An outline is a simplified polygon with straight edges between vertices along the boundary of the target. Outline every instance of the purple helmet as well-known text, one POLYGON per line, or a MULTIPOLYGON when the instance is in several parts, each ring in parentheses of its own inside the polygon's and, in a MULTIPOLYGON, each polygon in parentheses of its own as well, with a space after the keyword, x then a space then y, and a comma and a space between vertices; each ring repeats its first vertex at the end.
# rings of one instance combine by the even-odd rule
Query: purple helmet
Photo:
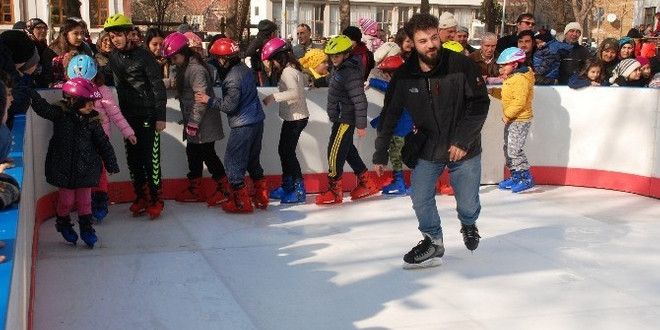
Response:
POLYGON ((286 51, 290 50, 290 46, 284 39, 278 38, 273 38, 268 41, 263 47, 261 51, 261 60, 264 61, 271 58, 275 54, 281 51, 286 51))
POLYGON ((174 32, 169 35, 164 39, 163 44, 163 56, 169 57, 175 54, 188 44, 189 39, 183 34, 178 32, 174 32))
POLYGON ((88 80, 81 78, 76 77, 76 78, 71 79, 65 83, 62 88, 62 91, 70 96, 83 99, 90 100, 97 100, 103 98, 99 90, 96 85, 88 80))

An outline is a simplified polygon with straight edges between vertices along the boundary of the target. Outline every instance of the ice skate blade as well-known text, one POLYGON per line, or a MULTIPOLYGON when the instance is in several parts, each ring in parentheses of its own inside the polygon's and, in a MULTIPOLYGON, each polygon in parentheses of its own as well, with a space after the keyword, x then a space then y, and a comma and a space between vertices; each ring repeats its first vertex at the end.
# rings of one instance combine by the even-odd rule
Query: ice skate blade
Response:
POLYGON ((404 262, 403 267, 403 269, 409 270, 414 269, 420 269, 425 268, 434 267, 442 265, 442 258, 435 257, 424 261, 420 263, 414 264, 404 262))

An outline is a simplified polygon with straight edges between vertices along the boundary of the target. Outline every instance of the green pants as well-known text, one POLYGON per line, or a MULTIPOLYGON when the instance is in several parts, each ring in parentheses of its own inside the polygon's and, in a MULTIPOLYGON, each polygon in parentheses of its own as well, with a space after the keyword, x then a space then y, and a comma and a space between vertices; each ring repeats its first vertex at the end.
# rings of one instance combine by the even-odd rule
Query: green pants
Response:
POLYGON ((402 159, 402 154, 401 152, 404 145, 404 137, 400 136, 392 136, 389 147, 388 151, 390 160, 392 164, 393 171, 401 171, 403 166, 402 159))

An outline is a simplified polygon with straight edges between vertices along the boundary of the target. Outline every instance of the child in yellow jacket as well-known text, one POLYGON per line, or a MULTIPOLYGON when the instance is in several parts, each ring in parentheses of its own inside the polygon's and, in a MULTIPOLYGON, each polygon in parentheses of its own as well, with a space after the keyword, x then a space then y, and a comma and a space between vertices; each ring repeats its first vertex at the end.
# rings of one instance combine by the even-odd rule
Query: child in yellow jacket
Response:
POLYGON ((499 183, 499 189, 509 189, 516 194, 534 187, 535 183, 529 171, 530 166, 523 148, 531 126, 533 115, 532 103, 533 99, 535 78, 532 69, 525 65, 525 52, 518 47, 511 47, 504 50, 500 55, 496 63, 500 65, 500 72, 504 80, 501 90, 501 97, 503 110, 504 134, 504 153, 507 167, 512 175, 499 183))

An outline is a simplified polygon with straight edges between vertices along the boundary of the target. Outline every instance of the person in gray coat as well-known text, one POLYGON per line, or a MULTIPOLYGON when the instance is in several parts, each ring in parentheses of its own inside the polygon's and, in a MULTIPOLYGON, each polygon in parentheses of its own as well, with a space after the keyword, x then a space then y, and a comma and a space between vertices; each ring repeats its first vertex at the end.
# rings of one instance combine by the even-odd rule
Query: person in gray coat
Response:
POLYGON ((224 138, 221 115, 218 111, 208 111, 207 105, 195 101, 195 93, 199 92, 214 96, 211 74, 200 54, 194 51, 188 46, 187 37, 180 33, 176 32, 169 35, 163 42, 164 55, 170 58, 172 62, 177 68, 176 87, 184 124, 183 140, 187 140, 186 148, 189 170, 187 176, 190 182, 188 187, 176 195, 175 199, 180 202, 207 202, 211 207, 227 200, 229 195, 228 182, 224 166, 215 150, 215 142, 224 138), (208 200, 201 183, 204 162, 217 184, 217 190, 208 200))

